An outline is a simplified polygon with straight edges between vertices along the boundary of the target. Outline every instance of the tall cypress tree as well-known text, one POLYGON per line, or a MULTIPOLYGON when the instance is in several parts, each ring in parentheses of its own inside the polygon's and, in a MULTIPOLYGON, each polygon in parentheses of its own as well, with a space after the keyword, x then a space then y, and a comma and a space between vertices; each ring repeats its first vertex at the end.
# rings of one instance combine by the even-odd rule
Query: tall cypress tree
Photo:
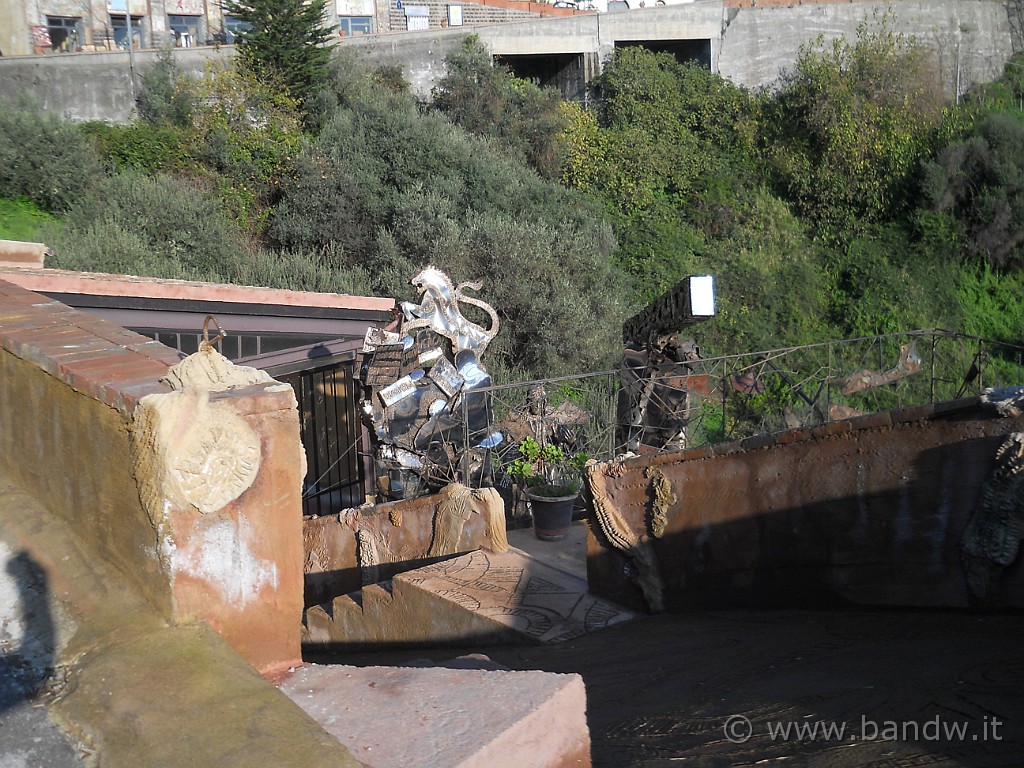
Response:
POLYGON ((250 27, 242 36, 238 44, 238 53, 241 63, 253 71, 259 78, 274 80, 287 90, 288 94, 300 102, 306 102, 326 80, 330 51, 325 45, 334 32, 324 24, 327 0, 225 0, 223 4, 224 13, 246 22, 250 27))

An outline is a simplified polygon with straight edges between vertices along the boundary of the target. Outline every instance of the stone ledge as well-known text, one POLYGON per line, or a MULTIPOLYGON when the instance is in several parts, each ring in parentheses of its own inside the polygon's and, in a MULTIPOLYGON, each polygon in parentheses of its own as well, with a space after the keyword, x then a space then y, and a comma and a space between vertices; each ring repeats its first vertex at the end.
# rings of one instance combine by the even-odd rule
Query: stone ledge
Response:
POLYGON ((461 768, 537 768, 590 766, 590 738, 586 723, 586 694, 581 676, 574 674, 563 675, 537 671, 512 671, 427 667, 364 667, 311 665, 295 670, 278 687, 362 762, 374 768, 413 768, 417 766, 449 766, 461 768))
POLYGON ((182 359, 180 354, 146 337, 47 298, 0 279, 0 347, 20 358, 34 364, 77 390, 129 415, 141 397, 151 393, 167 392, 168 388, 158 381, 168 367, 182 359))
POLYGON ((305 768, 358 768, 361 764, 259 673, 210 628, 200 623, 170 628, 160 613, 106 561, 86 553, 78 532, 4 475, 0 466, 0 538, 32 559, 46 575, 51 600, 63 608, 55 613, 59 633, 67 621, 70 643, 59 648, 53 662, 66 672, 69 684, 60 697, 45 700, 49 714, 77 739, 97 751, 102 766, 158 766, 215 765, 219 768, 277 768, 299 764, 305 768))

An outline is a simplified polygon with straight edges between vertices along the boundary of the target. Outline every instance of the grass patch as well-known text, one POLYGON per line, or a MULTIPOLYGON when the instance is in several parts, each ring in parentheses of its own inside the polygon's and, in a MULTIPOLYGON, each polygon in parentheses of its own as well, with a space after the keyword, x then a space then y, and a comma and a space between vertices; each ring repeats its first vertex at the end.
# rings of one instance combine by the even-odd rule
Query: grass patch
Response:
POLYGON ((17 200, 0 199, 0 239, 39 242, 40 232, 45 225, 57 221, 56 217, 40 208, 33 202, 25 198, 17 200))

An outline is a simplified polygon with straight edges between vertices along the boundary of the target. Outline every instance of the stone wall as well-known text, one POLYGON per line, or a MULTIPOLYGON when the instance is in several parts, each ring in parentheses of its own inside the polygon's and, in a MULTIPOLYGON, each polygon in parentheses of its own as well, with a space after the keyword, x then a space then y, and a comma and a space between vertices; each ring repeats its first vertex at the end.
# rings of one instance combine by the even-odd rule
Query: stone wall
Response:
MULTIPOLYGON (((662 607, 669 610, 690 608, 891 606, 963 608, 972 604, 962 563, 961 539, 979 504, 1000 447, 1009 433, 1024 429, 1024 417, 1003 418, 972 399, 873 415, 671 454, 640 457, 601 467, 592 477, 602 533, 588 542, 588 568, 591 590, 627 605, 662 607)), ((1000 573, 986 604, 991 607, 1024 607, 1024 567, 1020 559, 1000 573)))
POLYGON ((306 518, 303 533, 305 550, 306 606, 329 603, 336 597, 358 591, 365 586, 388 580, 397 574, 423 566, 441 559, 476 550, 489 544, 487 521, 481 514, 470 514, 461 527, 458 537, 445 552, 430 556, 435 536, 435 527, 441 496, 436 494, 412 499, 365 506, 330 515, 306 518))
POLYGON ((258 668, 266 671, 298 662, 302 605, 301 482, 304 471, 295 400, 291 387, 271 382, 216 391, 175 393, 162 380, 180 360, 178 353, 140 335, 0 280, 0 459, 10 477, 73 528, 90 555, 112 563, 171 623, 208 622, 258 668), (246 433, 251 455, 243 457, 252 467, 238 469, 235 433, 225 427, 230 422, 246 433), (141 433, 137 424, 147 408, 160 410, 164 432, 141 433), (213 489, 224 478, 235 483, 213 489))

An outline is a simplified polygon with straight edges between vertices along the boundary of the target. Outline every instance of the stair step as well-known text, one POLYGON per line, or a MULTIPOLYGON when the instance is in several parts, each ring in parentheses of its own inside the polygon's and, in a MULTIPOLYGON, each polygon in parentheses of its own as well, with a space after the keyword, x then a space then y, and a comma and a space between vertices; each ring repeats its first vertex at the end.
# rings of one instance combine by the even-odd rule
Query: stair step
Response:
POLYGON ((357 667, 341 665, 309 665, 292 671, 277 687, 348 749, 359 762, 372 768, 426 768, 431 765, 458 768, 536 768, 590 766, 590 741, 586 721, 586 697, 582 678, 575 674, 555 674, 537 671, 506 671, 473 669, 389 667, 357 667))
POLYGON ((546 643, 561 642, 636 617, 631 611, 588 593, 586 581, 535 559, 516 549, 501 554, 481 550, 396 575, 390 584, 365 587, 358 601, 346 595, 327 605, 310 608, 306 611, 307 645, 328 649, 333 646, 402 643, 472 646, 509 643, 546 643))

